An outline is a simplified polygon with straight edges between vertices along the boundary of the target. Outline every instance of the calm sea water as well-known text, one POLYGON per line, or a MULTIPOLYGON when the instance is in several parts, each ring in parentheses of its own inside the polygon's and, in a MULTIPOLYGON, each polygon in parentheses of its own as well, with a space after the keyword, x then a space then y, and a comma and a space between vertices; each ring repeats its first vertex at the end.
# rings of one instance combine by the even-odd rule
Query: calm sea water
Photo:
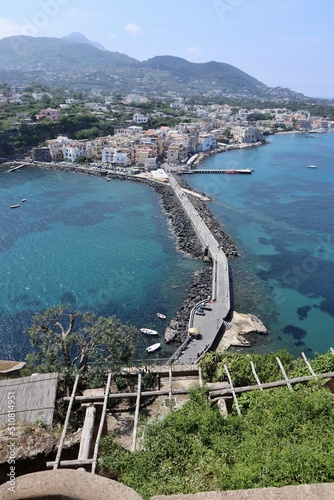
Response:
MULTIPOLYGON (((164 334, 165 324, 156 318, 157 311, 165 313, 170 320, 181 305, 192 278, 192 273, 201 266, 200 262, 185 258, 175 250, 175 242, 168 228, 166 217, 161 209, 159 196, 147 186, 119 181, 106 182, 103 178, 63 172, 57 172, 28 168, 7 174, 2 167, 0 176, 0 358, 11 359, 21 359, 30 349, 24 332, 34 314, 54 305, 69 304, 72 309, 89 310, 105 316, 114 314, 138 327, 151 327, 164 334), (10 210, 10 205, 20 203, 20 208, 10 210), (23 198, 28 200, 21 204, 23 198)), ((138 344, 138 356, 144 349, 150 339, 141 338, 138 344)), ((169 353, 164 346, 163 356, 169 353)))
POLYGON ((235 310, 257 314, 266 324, 272 334, 260 339, 256 347, 256 351, 272 351, 283 346, 297 356, 303 351, 310 353, 325 352, 334 345, 334 289, 333 285, 334 265, 333 227, 334 213, 334 133, 315 134, 314 138, 306 138, 303 134, 279 135, 269 137, 271 144, 250 149, 234 151, 214 156, 206 161, 205 166, 209 168, 255 168, 253 175, 233 175, 199 174, 185 177, 190 185, 212 195, 211 209, 237 244, 242 257, 232 262, 235 292, 235 310), (316 169, 307 168, 309 164, 317 165, 316 169))
MULTIPOLYGON (((118 181, 107 182, 102 178, 69 173, 24 169, 9 174, 0 168, 0 357, 21 359, 30 349, 24 332, 34 314, 56 304, 68 304, 74 309, 90 310, 103 315, 115 314, 139 327, 145 326, 155 328, 163 335, 165 325, 157 320, 156 311, 165 312, 170 320, 182 303, 193 272, 201 266, 200 262, 185 258, 175 250, 175 244, 156 193, 146 186, 118 181), (23 197, 28 200, 17 209, 9 209, 10 205, 19 203, 23 197)), ((258 352, 267 352, 284 347, 298 357, 303 350, 308 353, 323 352, 334 346, 334 292, 332 282, 334 274, 333 222, 334 216, 334 134, 318 134, 311 140, 300 134, 270 137, 271 145, 216 155, 207 160, 206 166, 212 168, 255 168, 252 176, 198 174, 185 177, 191 185, 212 195, 211 209, 237 243, 241 257, 231 262, 234 281, 235 310, 257 314, 270 329, 270 335, 260 338, 254 349, 258 352), (306 168, 310 164, 317 164, 317 169, 306 168)), ((139 357, 150 340, 141 338, 138 345, 139 357)), ((168 355, 168 348, 164 347, 162 355, 168 355)))

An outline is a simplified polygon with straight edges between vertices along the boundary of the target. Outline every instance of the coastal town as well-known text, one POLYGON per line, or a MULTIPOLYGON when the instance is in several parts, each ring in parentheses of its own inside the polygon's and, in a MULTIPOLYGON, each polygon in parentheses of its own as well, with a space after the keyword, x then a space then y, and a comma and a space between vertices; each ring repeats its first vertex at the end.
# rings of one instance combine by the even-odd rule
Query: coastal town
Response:
POLYGON ((320 499, 334 498, 334 351, 333 338, 334 316, 332 220, 333 214, 334 96, 330 62, 333 45, 330 28, 334 6, 309 3, 221 0, 170 3, 127 0, 121 3, 68 0, 40 0, 25 2, 4 3, 0 21, 0 271, 1 291, 0 324, 0 499, 54 498, 150 500, 203 499, 320 499))
MULTIPOLYGON (((99 95, 89 95, 84 99, 65 98, 57 107, 43 107, 42 102, 53 102, 53 95, 49 92, 28 92, 14 88, 0 90, 0 111, 17 110, 0 133, 1 138, 14 157, 17 153, 15 146, 15 138, 19 136, 23 127, 27 133, 37 127, 52 125, 54 129, 67 130, 64 126, 71 116, 79 120, 84 115, 104 123, 111 131, 105 135, 99 135, 97 127, 74 133, 58 134, 52 137, 52 127, 49 134, 44 134, 45 140, 29 148, 29 143, 22 149, 20 158, 28 158, 37 162, 62 162, 70 164, 86 164, 92 167, 106 167, 134 174, 155 170, 162 164, 196 166, 205 155, 213 151, 219 152, 264 143, 271 133, 299 131, 311 138, 313 133, 326 132, 334 129, 334 120, 318 116, 313 116, 310 111, 302 110, 293 111, 287 108, 259 108, 247 109, 227 104, 188 104, 189 99, 178 95, 158 96, 150 98, 137 94, 103 97, 99 95), (17 112, 19 108, 25 109, 28 102, 32 102, 39 111, 34 115, 28 112, 17 112)), ((5 156, 3 150, 0 155, 5 156)))

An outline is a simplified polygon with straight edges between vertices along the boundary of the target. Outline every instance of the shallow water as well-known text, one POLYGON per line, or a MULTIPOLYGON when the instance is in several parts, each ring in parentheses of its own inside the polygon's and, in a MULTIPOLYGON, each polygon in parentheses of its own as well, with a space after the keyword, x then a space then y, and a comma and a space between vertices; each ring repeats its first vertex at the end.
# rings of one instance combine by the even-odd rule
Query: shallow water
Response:
POLYGON ((333 225, 334 213, 334 134, 316 134, 313 139, 307 139, 301 134, 269 136, 270 144, 250 149, 233 151, 210 157, 205 163, 206 168, 254 168, 252 175, 232 175, 198 174, 185 177, 191 186, 212 195, 211 209, 237 244, 241 257, 231 263, 234 276, 236 310, 257 314, 268 325, 271 335, 259 339, 256 351, 272 351, 283 346, 297 356, 302 352, 326 352, 334 343, 334 292, 332 281, 334 270, 333 225), (310 164, 317 164, 317 169, 306 168, 310 164))
MULTIPOLYGON (((170 320, 180 307, 192 278, 192 273, 201 266, 200 262, 186 258, 176 251, 174 239, 169 230, 166 217, 161 207, 159 197, 149 186, 119 181, 106 182, 102 177, 37 169, 26 168, 10 173, 0 168, 0 329, 0 358, 21 359, 30 349, 24 331, 35 313, 57 304, 68 304, 72 309, 89 310, 101 315, 117 315, 121 320, 130 322, 138 327, 147 327, 157 329, 162 337, 166 325, 155 317, 158 311, 165 313, 170 320), (20 203, 20 208, 9 209, 15 203, 20 203), (24 203, 20 202, 24 198, 28 200, 24 203)), ((150 340, 142 336, 137 344, 139 357, 150 340)), ((169 348, 165 345, 159 356, 168 355, 169 348)))

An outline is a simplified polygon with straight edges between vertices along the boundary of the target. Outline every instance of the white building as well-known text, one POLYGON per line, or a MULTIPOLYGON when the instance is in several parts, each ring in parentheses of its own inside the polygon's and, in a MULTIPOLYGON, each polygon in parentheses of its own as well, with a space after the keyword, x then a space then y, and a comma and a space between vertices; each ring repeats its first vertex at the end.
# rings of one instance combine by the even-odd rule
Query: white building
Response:
POLYGON ((258 141, 261 140, 261 134, 259 130, 257 128, 253 127, 235 127, 233 130, 233 135, 235 140, 241 143, 253 143, 258 141))
POLYGON ((72 143, 64 145, 63 148, 63 154, 64 160, 74 162, 81 156, 85 156, 86 154, 86 146, 87 145, 76 142, 77 143, 72 143))
POLYGON ((114 148, 106 147, 102 149, 102 163, 108 163, 117 165, 122 166, 127 166, 129 163, 128 154, 125 152, 121 152, 114 148))
POLYGON ((139 113, 135 113, 133 116, 133 123, 140 124, 146 124, 148 122, 149 118, 147 115, 144 115, 139 113))
POLYGON ((217 146, 217 139, 215 134, 200 134, 199 139, 199 143, 200 151, 204 152, 210 150, 215 149, 217 146))

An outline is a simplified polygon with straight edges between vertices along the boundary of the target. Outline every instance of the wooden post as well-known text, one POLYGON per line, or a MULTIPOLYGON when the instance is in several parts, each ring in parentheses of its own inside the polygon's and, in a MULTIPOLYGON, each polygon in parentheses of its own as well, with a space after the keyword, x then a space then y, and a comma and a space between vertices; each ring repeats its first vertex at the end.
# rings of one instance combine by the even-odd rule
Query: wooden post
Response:
POLYGON ((95 406, 91 403, 86 409, 85 419, 82 431, 81 439, 78 457, 78 460, 85 460, 89 458, 90 449, 94 428, 96 412, 95 406))
POLYGON ((258 385, 261 391, 263 391, 263 387, 262 386, 259 378, 256 372, 255 367, 253 361, 250 362, 253 374, 258 385))
POLYGON ((137 397, 135 415, 132 444, 131 447, 131 452, 134 452, 136 448, 137 431, 139 416, 140 403, 141 391, 141 375, 139 372, 138 377, 138 386, 137 397))
POLYGON ((304 352, 302 352, 302 356, 311 374, 315 377, 316 377, 316 374, 313 369, 304 352))
POLYGON ((55 461, 53 465, 54 470, 58 469, 64 442, 69 421, 71 411, 79 379, 79 375, 77 375, 74 383, 71 396, 68 407, 66 416, 62 433, 57 453, 55 461))
POLYGON ((200 365, 198 369, 199 377, 199 383, 200 387, 203 387, 203 383, 202 372, 201 366, 200 365))
POLYGON ((169 400, 171 403, 172 399, 172 393, 173 395, 172 388, 172 365, 170 365, 169 368, 169 400))
POLYGON ((276 359, 283 375, 283 376, 287 383, 287 385, 290 391, 293 392, 293 390, 288 378, 285 370, 281 361, 279 357, 276 357, 276 359))
POLYGON ((108 375, 107 383, 105 391, 105 394, 103 408, 102 410, 100 423, 94 449, 92 468, 91 470, 92 474, 95 474, 99 444, 103 430, 104 423, 107 409, 107 406, 110 388, 112 374, 110 372, 108 375))
POLYGON ((241 413, 237 398, 234 389, 231 377, 228 369, 226 364, 224 364, 224 368, 226 372, 229 382, 229 383, 231 387, 231 391, 233 396, 237 411, 238 415, 241 416, 241 413))

